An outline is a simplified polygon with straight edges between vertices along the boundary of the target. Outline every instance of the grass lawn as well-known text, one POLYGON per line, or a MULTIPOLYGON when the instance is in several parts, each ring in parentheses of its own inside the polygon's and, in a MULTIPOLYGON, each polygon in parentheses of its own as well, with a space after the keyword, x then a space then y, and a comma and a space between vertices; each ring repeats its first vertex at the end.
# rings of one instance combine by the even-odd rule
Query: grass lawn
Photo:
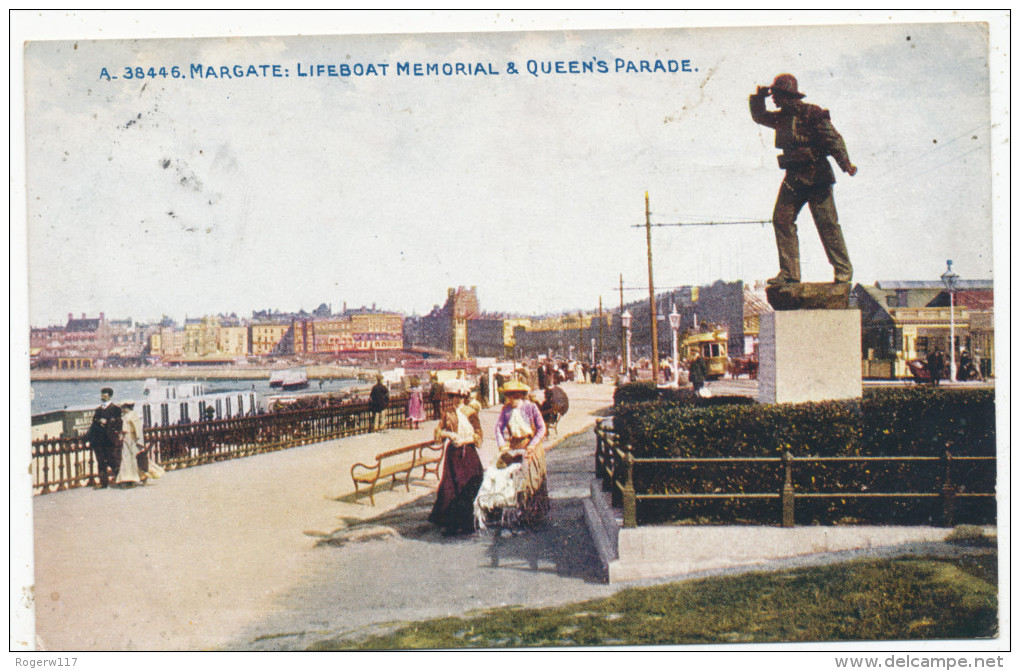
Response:
POLYGON ((722 643, 985 638, 998 635, 997 554, 992 549, 984 554, 948 558, 935 556, 861 561, 781 571, 712 578, 623 590, 610 597, 558 607, 493 609, 471 618, 452 617, 413 623, 391 633, 359 641, 333 639, 320 642, 312 649, 421 649, 722 643))

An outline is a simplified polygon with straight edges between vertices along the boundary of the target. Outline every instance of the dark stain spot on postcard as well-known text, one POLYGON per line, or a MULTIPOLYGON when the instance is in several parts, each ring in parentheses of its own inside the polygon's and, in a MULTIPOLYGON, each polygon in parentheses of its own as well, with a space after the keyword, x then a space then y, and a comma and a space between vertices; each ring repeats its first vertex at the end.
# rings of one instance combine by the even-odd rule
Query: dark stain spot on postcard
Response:
POLYGON ((168 170, 173 166, 176 181, 178 185, 198 192, 202 190, 203 186, 201 181, 195 173, 184 161, 165 158, 159 161, 159 164, 163 170, 168 170))

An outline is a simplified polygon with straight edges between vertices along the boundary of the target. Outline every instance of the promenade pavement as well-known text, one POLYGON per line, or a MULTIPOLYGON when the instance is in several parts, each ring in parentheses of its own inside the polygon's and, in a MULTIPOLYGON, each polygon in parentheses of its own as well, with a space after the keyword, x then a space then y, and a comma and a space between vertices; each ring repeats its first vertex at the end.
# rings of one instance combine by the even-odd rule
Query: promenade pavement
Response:
MULTIPOLYGON (((388 449, 431 439, 436 422, 425 422, 419 430, 395 429, 175 471, 148 485, 127 490, 72 490, 33 499, 35 581, 36 643, 42 650, 119 650, 302 649, 315 642, 340 636, 360 636, 408 620, 464 613, 487 607, 563 603, 606 595, 620 588, 606 585, 583 520, 582 504, 592 475, 594 438, 564 438, 591 428, 598 414, 611 404, 613 385, 565 384, 572 406, 547 444, 553 448, 549 460, 552 507, 548 522, 540 530, 516 535, 443 538, 426 520, 435 496, 436 478, 412 481, 411 492, 383 485, 370 506, 367 496, 354 497, 349 467, 388 449)), ((499 407, 482 410, 485 440, 480 452, 484 465, 496 454, 493 431, 499 407)))

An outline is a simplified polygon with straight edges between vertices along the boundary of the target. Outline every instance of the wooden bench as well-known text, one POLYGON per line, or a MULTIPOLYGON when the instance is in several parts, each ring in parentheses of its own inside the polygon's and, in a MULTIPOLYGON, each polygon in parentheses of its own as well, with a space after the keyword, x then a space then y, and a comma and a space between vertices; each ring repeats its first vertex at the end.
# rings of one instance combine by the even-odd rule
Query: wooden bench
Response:
POLYGON ((351 467, 351 475, 355 488, 355 496, 359 491, 359 484, 368 485, 371 504, 374 506, 374 486, 381 479, 392 477, 392 486, 395 486, 399 475, 406 474, 405 481, 406 490, 410 491, 410 481, 413 470, 419 467, 423 469, 421 478, 425 478, 430 472, 439 478, 438 465, 442 456, 442 446, 429 441, 384 452, 375 456, 375 464, 370 465, 358 463, 351 467))

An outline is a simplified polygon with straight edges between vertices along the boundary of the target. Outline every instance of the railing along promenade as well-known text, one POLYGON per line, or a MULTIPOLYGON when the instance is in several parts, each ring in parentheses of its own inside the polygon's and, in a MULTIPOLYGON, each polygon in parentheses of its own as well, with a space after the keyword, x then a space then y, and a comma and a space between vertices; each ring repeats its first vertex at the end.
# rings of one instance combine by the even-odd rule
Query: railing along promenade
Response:
POLYGON ((953 527, 957 503, 963 500, 990 500, 992 506, 996 496, 994 482, 996 456, 957 456, 946 452, 941 456, 869 456, 793 457, 788 450, 780 457, 684 458, 635 458, 632 446, 621 443, 617 434, 600 419, 596 423, 595 473, 602 483, 603 491, 612 492, 613 507, 623 508, 623 527, 638 527, 639 509, 654 502, 675 502, 679 510, 684 502, 770 500, 777 502, 774 518, 760 520, 761 525, 778 523, 785 527, 794 527, 797 500, 921 500, 941 499, 941 521, 943 526, 953 527), (935 464, 940 475, 929 491, 867 491, 866 487, 836 491, 811 491, 793 484, 815 481, 811 474, 826 464, 847 464, 865 467, 881 463, 929 469, 935 464), (780 484, 774 490, 757 492, 731 491, 656 493, 635 490, 635 471, 667 466, 687 471, 686 488, 697 489, 695 469, 700 466, 753 469, 780 484), (991 485, 984 491, 962 483, 958 471, 974 464, 984 464, 991 472, 991 485))
MULTIPOLYGON (((372 428, 372 414, 366 401, 232 418, 145 429, 144 435, 150 456, 168 470, 172 470, 263 453, 370 432, 372 428)), ((32 462, 33 494, 42 494, 98 484, 99 480, 96 460, 86 436, 72 438, 46 438, 32 442, 32 462)), ((385 415, 386 425, 390 427, 407 425, 407 396, 391 396, 385 415)), ((432 405, 426 401, 424 407, 427 419, 436 419, 432 405)), ((444 400, 444 409, 451 407, 457 400, 444 400)))

